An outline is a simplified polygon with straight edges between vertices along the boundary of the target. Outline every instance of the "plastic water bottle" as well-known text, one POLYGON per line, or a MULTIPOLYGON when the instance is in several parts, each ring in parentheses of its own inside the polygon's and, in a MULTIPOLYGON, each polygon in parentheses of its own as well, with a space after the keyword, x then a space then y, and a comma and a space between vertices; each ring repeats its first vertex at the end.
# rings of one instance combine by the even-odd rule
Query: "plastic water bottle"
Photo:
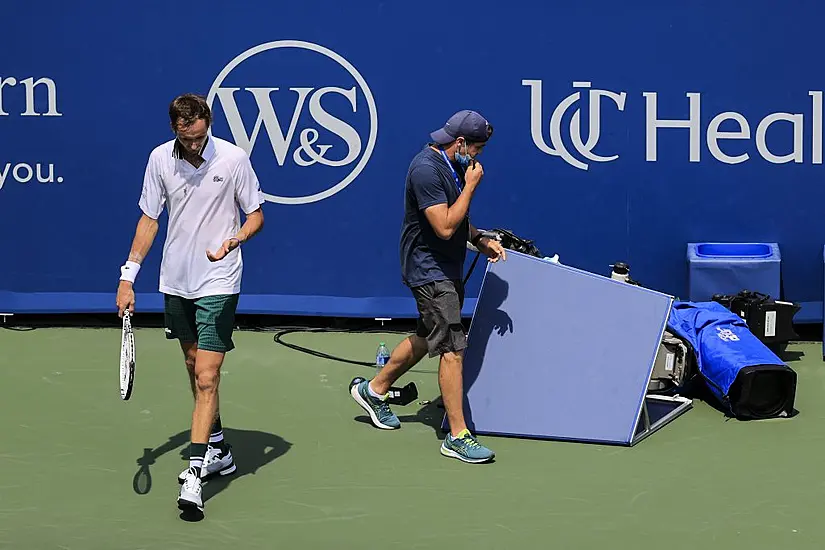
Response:
POLYGON ((390 356, 390 352, 384 342, 380 342, 376 354, 376 376, 386 364, 389 360, 390 356))

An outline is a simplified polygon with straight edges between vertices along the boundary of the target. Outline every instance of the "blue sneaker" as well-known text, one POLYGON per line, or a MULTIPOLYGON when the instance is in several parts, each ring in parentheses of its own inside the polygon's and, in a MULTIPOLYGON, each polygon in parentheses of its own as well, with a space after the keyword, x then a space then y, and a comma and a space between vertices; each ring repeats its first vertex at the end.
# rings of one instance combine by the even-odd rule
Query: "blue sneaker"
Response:
POLYGON ((369 415, 373 424, 377 427, 383 429, 397 429, 401 427, 401 423, 385 401, 372 396, 369 392, 368 387, 369 381, 365 380, 351 387, 350 392, 353 398, 369 415))
POLYGON ((478 443, 475 437, 466 428, 455 439, 449 432, 443 442, 440 450, 441 454, 448 457, 455 458, 468 463, 482 463, 490 461, 495 457, 495 453, 491 450, 478 443))

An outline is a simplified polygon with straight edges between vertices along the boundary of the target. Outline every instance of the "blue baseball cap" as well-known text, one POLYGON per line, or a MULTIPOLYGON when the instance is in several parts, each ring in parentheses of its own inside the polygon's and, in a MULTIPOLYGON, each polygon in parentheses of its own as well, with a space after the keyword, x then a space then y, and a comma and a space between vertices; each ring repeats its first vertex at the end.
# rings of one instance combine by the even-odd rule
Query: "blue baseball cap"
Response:
POLYGON ((463 137, 467 140, 473 142, 486 142, 490 137, 492 133, 492 127, 489 123, 483 116, 476 112, 471 110, 462 110, 450 117, 442 128, 429 134, 436 144, 443 145, 450 143, 459 137, 463 137))

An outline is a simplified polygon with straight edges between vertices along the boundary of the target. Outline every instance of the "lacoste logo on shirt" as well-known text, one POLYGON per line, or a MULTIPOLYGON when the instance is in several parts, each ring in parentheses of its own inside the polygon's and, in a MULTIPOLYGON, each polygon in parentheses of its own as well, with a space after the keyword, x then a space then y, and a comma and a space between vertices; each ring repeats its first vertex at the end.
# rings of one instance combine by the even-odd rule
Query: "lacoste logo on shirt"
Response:
POLYGON ((213 182, 217 182, 216 183, 225 181, 224 180, 224 178, 220 176, 216 175, 213 178, 213 182))

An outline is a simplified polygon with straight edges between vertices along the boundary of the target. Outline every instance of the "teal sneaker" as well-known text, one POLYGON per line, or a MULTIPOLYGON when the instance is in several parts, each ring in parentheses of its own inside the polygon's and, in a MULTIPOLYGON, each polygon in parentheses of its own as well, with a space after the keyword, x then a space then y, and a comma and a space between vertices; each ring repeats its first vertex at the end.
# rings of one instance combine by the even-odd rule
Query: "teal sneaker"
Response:
POLYGON ((401 427, 400 421, 397 417, 391 410, 388 404, 384 401, 371 395, 368 389, 369 380, 365 380, 351 387, 350 392, 353 398, 369 415, 373 424, 377 427, 383 429, 397 429, 401 427))
POLYGON ((482 463, 490 461, 495 457, 495 453, 491 450, 478 443, 475 437, 466 428, 455 439, 449 432, 443 442, 440 449, 441 454, 448 457, 455 458, 468 463, 482 463))

